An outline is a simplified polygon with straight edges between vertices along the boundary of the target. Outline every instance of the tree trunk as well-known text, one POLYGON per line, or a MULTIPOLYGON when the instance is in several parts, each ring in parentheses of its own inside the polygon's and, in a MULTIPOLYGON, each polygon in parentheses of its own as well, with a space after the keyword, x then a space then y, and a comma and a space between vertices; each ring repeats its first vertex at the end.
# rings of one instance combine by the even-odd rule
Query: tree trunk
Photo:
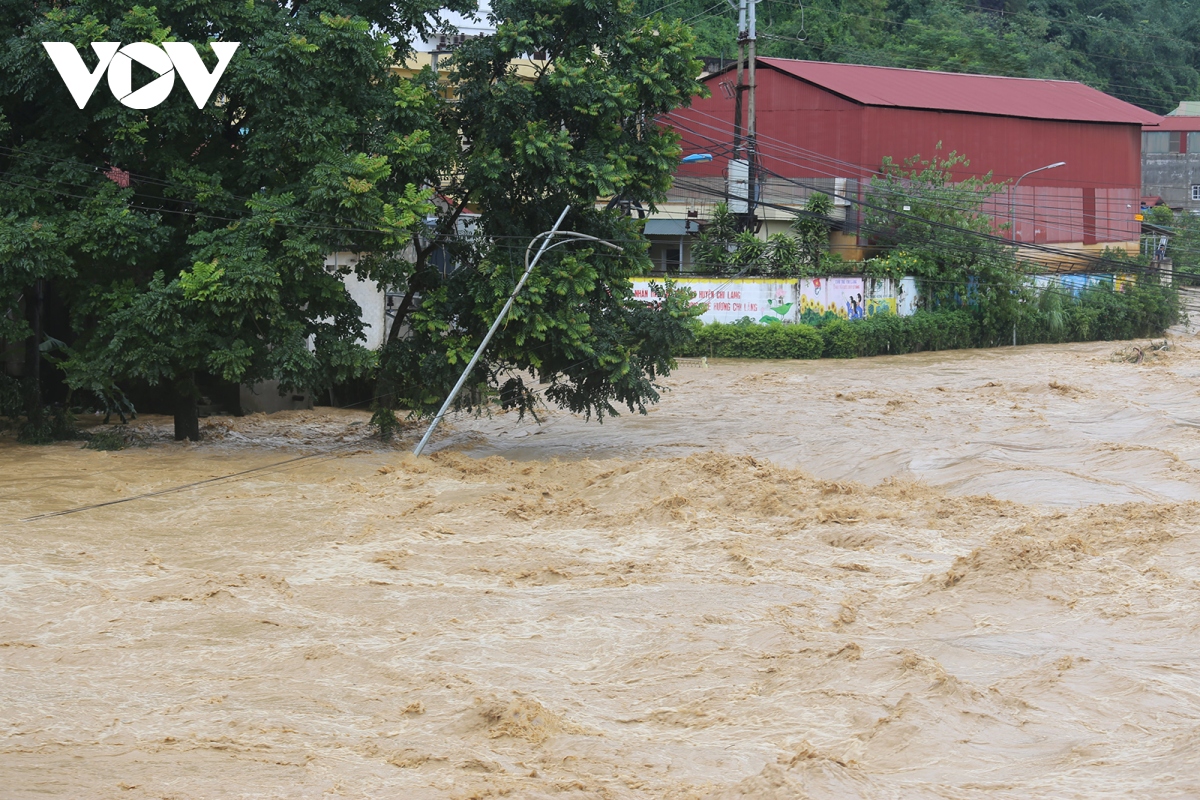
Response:
POLYGON ((42 393, 40 367, 41 363, 41 345, 43 337, 43 319, 45 288, 45 279, 37 279, 32 287, 31 302, 27 303, 28 317, 33 333, 26 341, 26 363, 25 376, 27 384, 26 407, 28 421, 32 424, 39 424, 43 417, 42 393))
POLYGON ((197 399, 198 394, 195 384, 193 373, 188 372, 178 379, 174 387, 175 393, 174 424, 174 440, 179 441, 186 439, 198 442, 200 438, 197 399))

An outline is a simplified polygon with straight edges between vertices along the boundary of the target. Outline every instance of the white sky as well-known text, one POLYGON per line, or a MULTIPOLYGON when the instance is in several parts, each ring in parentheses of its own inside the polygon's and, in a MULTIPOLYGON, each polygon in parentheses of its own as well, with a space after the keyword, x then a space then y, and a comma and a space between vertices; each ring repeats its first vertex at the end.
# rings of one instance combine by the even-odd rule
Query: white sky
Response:
MULTIPOLYGON (((487 15, 490 11, 490 3, 486 0, 480 0, 479 5, 478 20, 473 20, 466 18, 459 14, 448 11, 443 12, 444 16, 463 34, 468 35, 493 32, 494 28, 487 23, 487 15)), ((432 49, 432 45, 427 42, 416 42, 415 49, 419 51, 427 51, 432 49)))

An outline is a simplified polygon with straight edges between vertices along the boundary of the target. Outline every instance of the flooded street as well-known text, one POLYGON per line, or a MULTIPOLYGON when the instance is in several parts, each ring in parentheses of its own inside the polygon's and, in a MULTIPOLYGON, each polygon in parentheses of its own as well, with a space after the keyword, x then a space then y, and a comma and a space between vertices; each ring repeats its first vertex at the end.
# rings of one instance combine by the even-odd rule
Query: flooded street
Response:
POLYGON ((205 443, 169 443, 170 420, 147 417, 132 426, 140 446, 113 453, 0 441, 0 797, 195 798, 861 798, 1198 797, 1200 784, 1200 340, 1181 334, 1170 350, 1131 352, 1125 342, 1007 348, 848 361, 687 363, 666 382, 671 390, 649 414, 589 423, 555 411, 540 426, 508 415, 452 419, 425 459, 366 438, 365 412, 323 410, 205 421, 205 443), (198 483, 194 488, 50 518, 39 515, 198 483))
POLYGON ((877 483, 889 477, 913 477, 959 494, 990 494, 998 498, 1065 506, 1145 500, 1200 500, 1200 339, 1185 335, 1167 352, 1146 351, 1139 366, 1117 359, 1129 348, 1109 342, 924 353, 888 358, 806 361, 715 360, 707 370, 691 359, 667 382, 671 391, 645 416, 627 414, 599 425, 566 414, 550 413, 546 424, 516 423, 511 415, 458 422, 460 434, 449 439, 449 446, 513 458, 656 457, 714 450, 751 454, 828 479, 877 483))

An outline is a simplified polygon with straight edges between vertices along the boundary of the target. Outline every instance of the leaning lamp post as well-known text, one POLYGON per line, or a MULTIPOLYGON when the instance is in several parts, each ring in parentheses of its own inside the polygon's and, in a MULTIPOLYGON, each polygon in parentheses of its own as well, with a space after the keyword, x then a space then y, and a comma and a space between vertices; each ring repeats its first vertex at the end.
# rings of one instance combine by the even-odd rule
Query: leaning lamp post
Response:
POLYGON ((1024 178, 1032 174, 1043 171, 1067 165, 1065 161, 1062 161, 1040 167, 1029 171, 1020 176, 1014 183, 1010 196, 1010 240, 1015 243, 1016 228, 1015 221, 1015 199, 1017 187, 1024 178))
POLYGON ((504 322, 515 301, 541 256, 549 249, 579 240, 592 241, 621 252, 624 248, 593 236, 572 231, 558 231, 570 208, 569 204, 563 210, 555 224, 550 230, 537 234, 530 242, 525 252, 525 270, 503 307, 447 398, 414 451, 414 456, 420 456, 436 428, 451 406, 495 333, 504 322), (531 263, 529 256, 530 251, 538 240, 543 240, 531 263), (550 244, 555 237, 568 237, 567 241, 550 244))

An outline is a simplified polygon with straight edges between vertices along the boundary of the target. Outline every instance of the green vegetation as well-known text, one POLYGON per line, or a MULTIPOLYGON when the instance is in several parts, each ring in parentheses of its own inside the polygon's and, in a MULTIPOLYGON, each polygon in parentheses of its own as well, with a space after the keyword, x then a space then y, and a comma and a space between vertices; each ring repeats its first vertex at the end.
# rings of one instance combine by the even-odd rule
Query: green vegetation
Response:
POLYGON ((127 445, 124 437, 120 431, 108 429, 91 432, 85 435, 86 441, 83 448, 98 451, 117 451, 125 449, 127 445))
POLYGON ((675 132, 643 122, 687 103, 700 89, 691 31, 683 24, 634 15, 631 0, 600 0, 586 3, 555 0, 500 0, 492 4, 497 33, 469 41, 454 54, 453 65, 459 103, 441 104, 430 128, 432 140, 443 144, 427 152, 429 180, 448 201, 437 205, 433 234, 413 238, 416 260, 402 285, 407 288, 380 363, 375 420, 382 433, 394 426, 393 408, 432 412, 440 405, 523 272, 526 243, 552 226, 565 206, 573 207, 562 227, 622 244, 623 252, 581 243, 547 251, 471 379, 458 407, 468 408, 495 397, 504 408, 532 412, 541 400, 525 378, 532 372, 545 399, 572 411, 602 418, 616 413, 617 404, 637 412, 658 399, 655 380, 670 371, 672 352, 691 337, 689 297, 668 286, 655 305, 634 300, 630 278, 648 271, 647 248, 637 221, 619 211, 596 210, 596 197, 613 196, 649 206, 664 199, 681 152, 675 132), (529 80, 516 73, 512 61, 537 50, 548 54, 548 64, 529 80), (454 235, 456 220, 468 205, 480 212, 475 236, 465 241, 454 235), (461 268, 445 276, 426 258, 439 245, 448 247, 461 268))
POLYGON ((1193 275, 1200 275, 1200 216, 1188 213, 1181 213, 1168 222, 1159 224, 1174 227, 1169 239, 1168 256, 1171 260, 1173 269, 1178 272, 1193 275))
POLYGON ((976 312, 981 340, 996 340, 1016 322, 1021 277, 1013 248, 994 238, 993 219, 982 211, 986 199, 1001 190, 1004 184, 992 183, 989 175, 955 182, 953 171, 958 166, 970 166, 966 156, 953 152, 940 158, 940 143, 932 158, 923 160, 920 156, 909 157, 902 165, 885 158, 881 176, 871 178, 870 206, 865 213, 865 229, 870 232, 871 242, 885 249, 885 255, 871 263, 871 270, 890 275, 900 271, 917 278, 919 294, 928 310, 969 306, 976 312))
POLYGON ((719 323, 704 325, 698 328, 695 341, 687 351, 689 355, 718 357, 776 359, 812 359, 821 357, 824 347, 822 336, 817 329, 807 325, 760 325, 748 320, 746 323, 725 324, 719 323))
POLYGON ((469 42, 454 57, 457 99, 428 70, 410 81, 390 71, 408 53, 410 37, 432 34, 440 8, 470 12, 474 0, 276 3, 235 0, 163 0, 143 6, 113 1, 0 0, 0 340, 27 343, 26 417, 39 436, 53 431, 35 372, 42 369, 107 410, 130 411, 124 390, 141 385, 173 398, 176 438, 199 438, 197 400, 203 379, 240 383, 277 378, 286 391, 372 381, 383 428, 395 407, 426 412, 441 400, 517 280, 529 237, 550 227, 565 204, 574 206, 563 227, 622 242, 623 254, 579 246, 551 251, 542 262, 474 376, 465 406, 493 397, 524 412, 541 400, 520 376, 532 371, 558 406, 600 417, 657 400, 656 378, 670 370, 672 349, 692 335, 687 296, 669 292, 654 307, 636 302, 627 278, 645 271, 647 247, 633 219, 592 207, 596 196, 618 195, 648 205, 663 198, 680 155, 676 136, 645 122, 686 103, 700 90, 692 33, 680 23, 635 15, 632 0, 502 0, 491 5, 498 33, 469 42), (90 41, 193 42, 211 69, 210 40, 241 41, 212 101, 200 111, 180 85, 155 109, 137 110, 120 105, 102 83, 83 111, 77 108, 39 42, 72 41, 91 60, 90 41), (361 312, 342 283, 350 273, 402 293, 392 337, 381 353, 364 348, 361 312), (552 66, 528 80, 516 75, 512 59, 545 51, 552 66), (50 360, 42 310, 54 306, 61 343, 50 360), (369 254, 353 265, 326 268, 325 256, 338 250, 369 254), (479 211, 474 236, 464 235, 457 223, 466 208, 479 211), (447 276, 433 261, 443 249, 460 269, 447 276))
MULTIPOLYGON (((992 346, 997 343, 984 316, 965 308, 917 312, 907 318, 886 312, 857 320, 831 319, 817 325, 757 325, 748 320, 734 324, 702 325, 686 355, 699 356, 782 359, 844 358, 992 346)), ((1025 289, 1018 313, 1017 331, 1020 344, 1130 339, 1158 335, 1178 320, 1179 307, 1176 292, 1146 280, 1117 293, 1108 283, 1083 291, 1077 299, 1058 288, 1040 291, 1025 289)))
MULTIPOLYGON (((759 53, 763 55, 838 62, 1079 81, 1157 113, 1167 113, 1181 100, 1200 98, 1200 4, 1171 0, 910 0, 766 0, 758 6, 759 53)), ((702 0, 637 0, 643 14, 661 8, 695 26, 702 55, 733 59, 736 54, 736 10, 702 0)))
POLYGON ((727 204, 718 202, 702 231, 693 238, 693 258, 696 271, 704 274, 799 277, 821 274, 828 265, 829 235, 832 225, 829 219, 833 206, 831 198, 821 193, 814 193, 807 200, 803 211, 792 224, 790 233, 776 233, 764 241, 751 231, 739 230, 738 216, 729 211, 727 204))
MULTIPOLYGON (((202 373, 238 383, 278 377, 288 387, 317 386, 369 369, 375 356, 360 346, 360 312, 342 285, 342 275, 323 266, 326 254, 340 248, 381 248, 389 234, 421 224, 430 194, 407 164, 425 144, 404 118, 389 67, 413 29, 429 31, 431 7, 420 2, 360 4, 362 17, 334 14, 335 4, 246 3, 239 0, 167 0, 145 7, 112 0, 77 3, 0 1, 0 173, 0 304, 0 337, 15 342, 31 336, 32 288, 45 285, 64 307, 75 329, 58 365, 70 387, 104 398, 121 397, 120 386, 135 382, 174 396, 176 438, 198 438, 197 377, 202 373), (196 42, 210 69, 215 56, 203 44, 213 39, 242 42, 219 85, 216 97, 200 110, 178 83, 169 98, 155 109, 137 110, 120 105, 102 83, 83 110, 77 108, 39 42, 68 41, 87 53, 90 41, 196 42), (105 176, 108 168, 128 171, 126 187, 105 176), (24 295, 25 314, 15 304, 24 295)), ((39 398, 31 392, 30 420, 41 415, 39 398)))

